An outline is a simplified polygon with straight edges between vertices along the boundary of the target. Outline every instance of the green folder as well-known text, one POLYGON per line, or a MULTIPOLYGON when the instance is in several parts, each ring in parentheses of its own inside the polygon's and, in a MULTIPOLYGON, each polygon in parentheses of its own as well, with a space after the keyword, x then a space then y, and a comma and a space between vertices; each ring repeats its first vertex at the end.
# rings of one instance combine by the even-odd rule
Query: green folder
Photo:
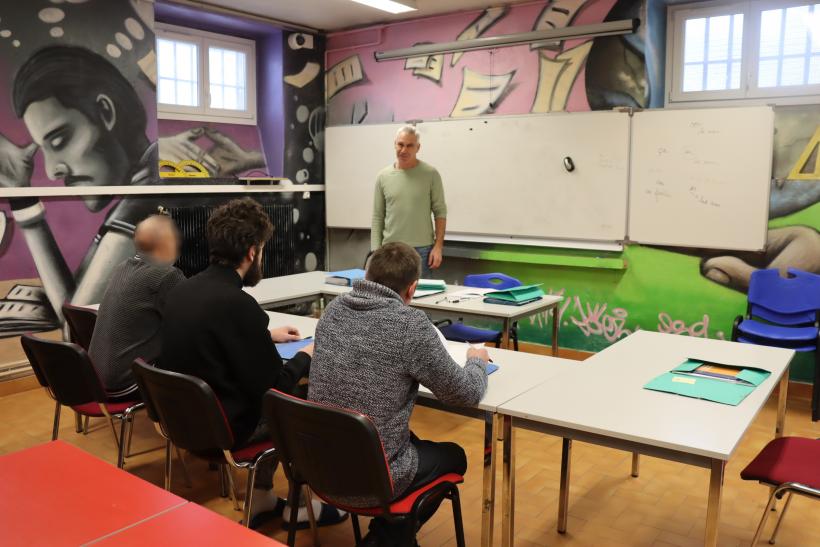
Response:
POLYGON ((434 290, 438 290, 442 291, 446 290, 446 284, 444 280, 423 279, 419 279, 417 286, 417 290, 424 291, 434 290))
POLYGON ((694 359, 690 359, 670 371, 655 378, 645 385, 645 389, 670 393, 736 406, 742 402, 749 394, 769 376, 770 372, 752 367, 740 367, 729 365, 712 363, 720 367, 734 369, 738 371, 733 380, 705 376, 697 371, 698 367, 711 363, 706 361, 694 359))
POLYGON ((545 295, 540 284, 524 285, 503 290, 489 292, 485 294, 485 298, 493 300, 498 300, 515 303, 535 300, 545 295))

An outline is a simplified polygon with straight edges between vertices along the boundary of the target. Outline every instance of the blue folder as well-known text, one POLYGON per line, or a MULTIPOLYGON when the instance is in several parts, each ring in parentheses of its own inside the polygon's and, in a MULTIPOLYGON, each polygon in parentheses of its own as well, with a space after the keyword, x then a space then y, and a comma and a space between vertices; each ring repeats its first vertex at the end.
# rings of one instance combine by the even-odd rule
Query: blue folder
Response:
POLYGON ((311 337, 305 339, 296 341, 281 343, 277 343, 276 346, 278 353, 283 360, 287 360, 291 359, 300 351, 314 341, 311 337))

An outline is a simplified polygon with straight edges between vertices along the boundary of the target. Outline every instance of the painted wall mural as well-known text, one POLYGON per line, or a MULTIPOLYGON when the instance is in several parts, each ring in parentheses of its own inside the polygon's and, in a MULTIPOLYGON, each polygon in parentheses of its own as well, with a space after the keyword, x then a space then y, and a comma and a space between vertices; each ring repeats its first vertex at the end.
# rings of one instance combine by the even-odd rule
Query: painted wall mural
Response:
MULTIPOLYGON (((327 101, 329 124, 377 123, 475 115, 525 114, 532 112, 603 110, 619 106, 662 107, 665 48, 665 12, 656 3, 637 0, 553 0, 471 13, 463 13, 329 36, 328 44, 327 101), (468 37, 508 34, 542 28, 557 28, 639 17, 640 31, 633 35, 558 42, 377 63, 372 52, 404 47, 417 43, 450 41, 468 37)), ((488 261, 448 257, 440 274, 448 281, 458 282, 468 273, 502 271, 527 283, 543 283, 545 290, 565 297, 560 313, 560 345, 595 352, 638 329, 714 338, 730 338, 733 318, 744 311, 749 276, 757 268, 792 266, 820 274, 820 129, 820 109, 816 106, 776 107, 776 130, 768 244, 764 253, 739 253, 630 245, 618 253, 529 248, 531 255, 563 254, 619 257, 627 263, 626 270, 556 267, 492 260, 505 253, 504 246, 467 245, 479 257, 488 250, 488 261)), ((550 344, 550 318, 543 314, 520 323, 522 340, 550 344)), ((799 356, 792 370, 793 377, 810 381, 813 367, 812 359, 799 356)), ((337 246, 353 239, 339 236, 337 246)), ((363 253, 338 251, 349 257, 363 253)))
MULTIPOLYGON (((77 1, 65 4, 39 0, 22 3, 8 0, 0 3, 0 71, 5 75, 0 91, 0 187, 140 185, 156 180, 156 113, 155 100, 156 60, 154 52, 153 11, 151 3, 143 0, 77 1)), ((57 326, 62 301, 97 302, 111 267, 134 252, 129 230, 152 209, 149 203, 106 196, 92 196, 82 199, 55 199, 19 198, 3 200, 0 213, 4 220, 0 236, 0 283, 4 297, 0 303, 0 337, 13 335, 23 331, 57 326)))

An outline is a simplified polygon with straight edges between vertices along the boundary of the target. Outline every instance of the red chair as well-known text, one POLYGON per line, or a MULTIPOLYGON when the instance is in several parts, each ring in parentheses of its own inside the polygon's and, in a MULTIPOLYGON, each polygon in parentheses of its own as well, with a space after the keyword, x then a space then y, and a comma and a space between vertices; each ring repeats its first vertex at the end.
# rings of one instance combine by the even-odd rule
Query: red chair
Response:
MULTIPOLYGON (((136 382, 147 406, 150 419, 160 424, 160 433, 173 445, 208 461, 220 465, 220 478, 227 477, 235 509, 240 510, 231 474, 226 465, 248 471, 248 477, 244 507, 244 524, 249 527, 252 505, 252 497, 257 468, 260 463, 277 455, 270 441, 235 448, 234 436, 220 403, 210 386, 200 378, 153 367, 140 360, 136 360, 132 367, 136 382)), ((171 455, 170 444, 166 444, 165 485, 170 490, 171 455)))
MULTIPOLYGON (((45 381, 45 386, 58 405, 69 406, 76 412, 83 416, 108 418, 118 449, 117 466, 123 468, 126 448, 132 431, 134 413, 145 407, 140 401, 109 402, 103 386, 85 350, 73 343, 43 339, 25 333, 21 338, 22 347, 41 384, 45 381), (120 433, 118 438, 114 418, 120 420, 120 433)), ((57 438, 59 422, 59 412, 57 412, 53 433, 53 439, 57 438)))
MULTIPOLYGON (((296 507, 302 486, 306 485, 325 501, 350 513, 356 545, 362 541, 357 515, 380 517, 390 520, 410 520, 412 530, 417 529, 419 512, 428 503, 434 503, 443 498, 451 499, 452 504, 457 546, 464 547, 464 537, 458 486, 463 480, 463 476, 452 473, 444 475, 396 500, 388 465, 379 434, 370 418, 357 412, 315 403, 296 398, 272 389, 265 394, 263 412, 266 418, 285 473, 290 483, 289 504, 296 507), (352 498, 374 499, 374 505, 366 508, 352 507, 338 501, 352 498)), ((296 526, 296 511, 292 511, 287 545, 294 546, 296 526)))
POLYGON ((788 496, 774 529, 769 543, 774 544, 781 524, 794 493, 820 500, 820 439, 812 439, 796 437, 780 437, 769 442, 757 456, 741 473, 741 478, 745 480, 756 480, 773 488, 751 545, 756 545, 762 533, 770 511, 776 499, 788 496))

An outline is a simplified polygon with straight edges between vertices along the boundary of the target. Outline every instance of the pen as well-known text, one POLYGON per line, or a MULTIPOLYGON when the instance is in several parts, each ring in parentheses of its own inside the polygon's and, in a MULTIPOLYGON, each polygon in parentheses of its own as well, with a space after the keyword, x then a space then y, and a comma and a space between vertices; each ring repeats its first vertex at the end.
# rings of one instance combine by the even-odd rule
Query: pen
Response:
MULTIPOLYGON (((484 346, 472 344, 469 344, 471 348, 476 349, 480 349, 484 348, 484 346)), ((488 360, 489 363, 493 363, 493 361, 490 357, 488 360)))

